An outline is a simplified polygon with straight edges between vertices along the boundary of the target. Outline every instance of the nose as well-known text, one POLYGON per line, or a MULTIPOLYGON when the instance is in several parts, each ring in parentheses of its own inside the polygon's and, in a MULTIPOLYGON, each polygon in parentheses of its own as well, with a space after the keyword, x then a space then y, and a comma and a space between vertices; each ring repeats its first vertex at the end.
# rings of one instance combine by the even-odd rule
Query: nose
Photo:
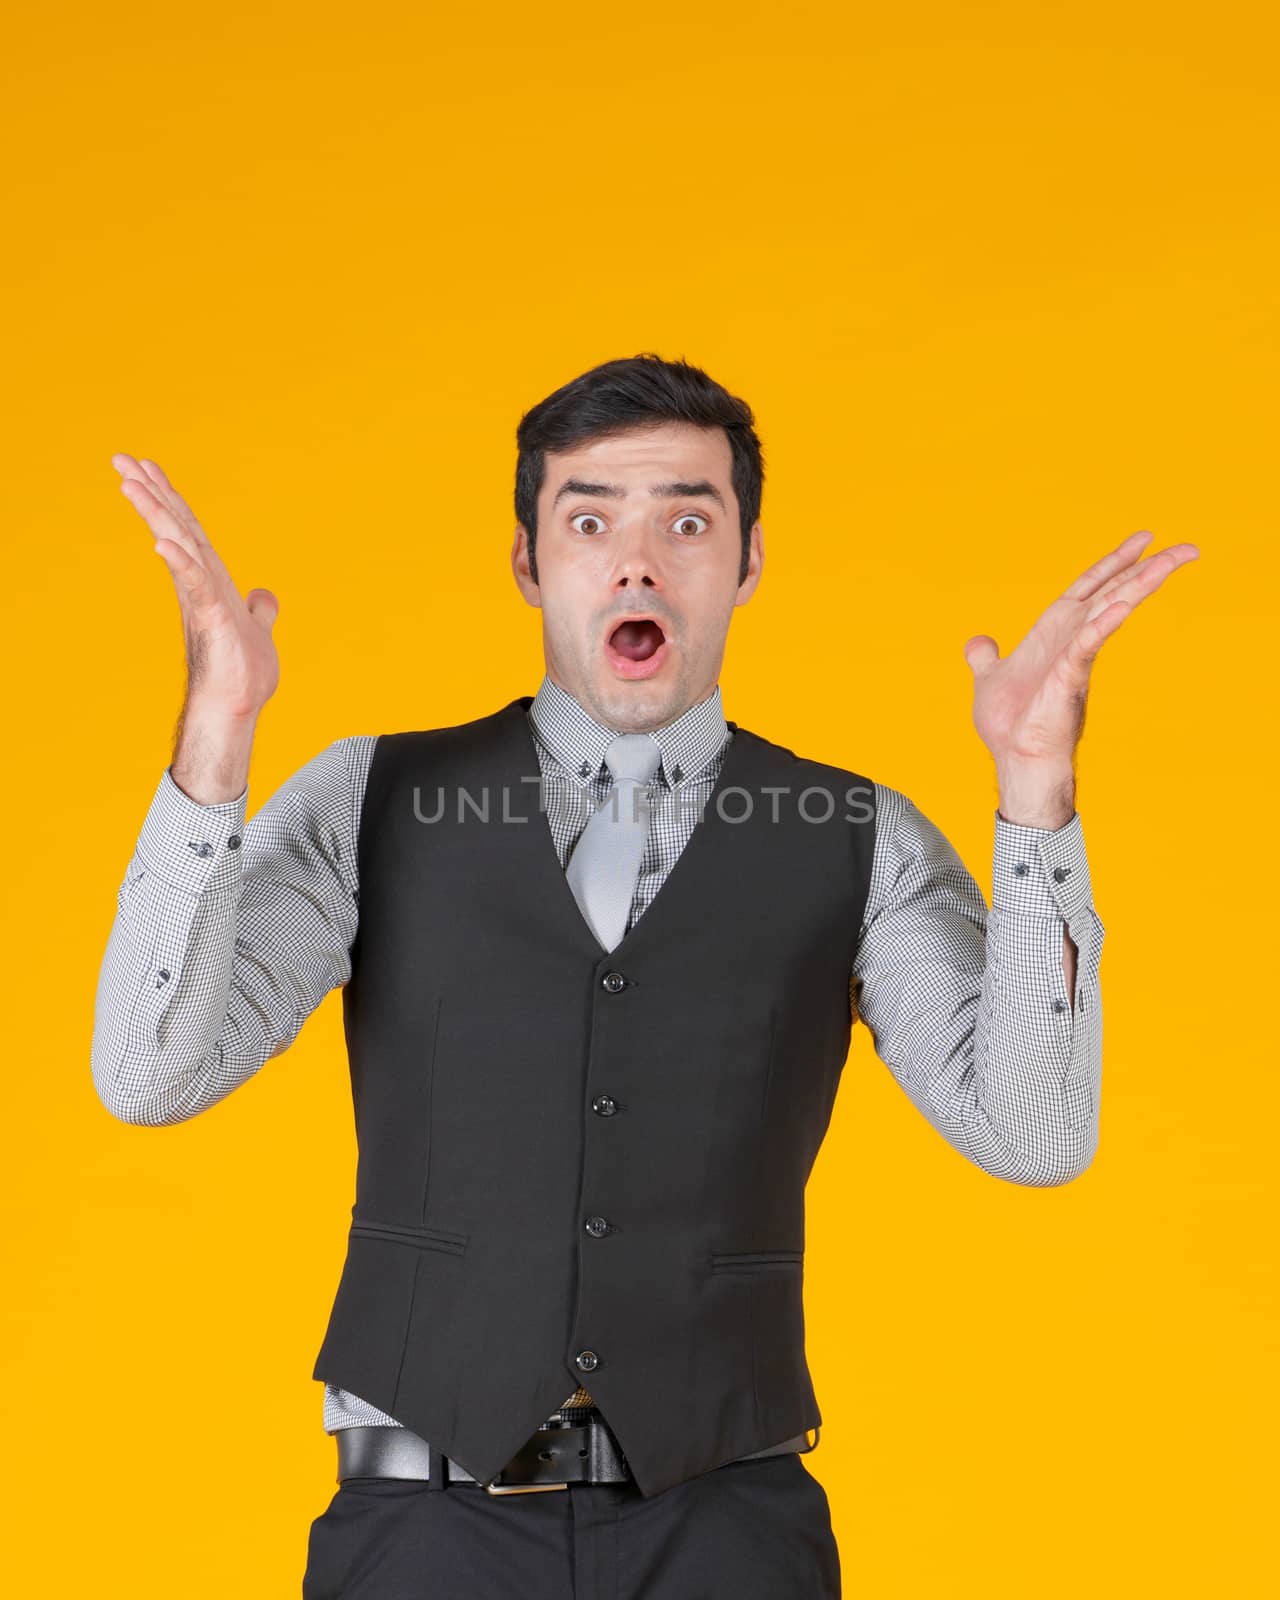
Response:
POLYGON ((646 529, 641 526, 622 536, 616 546, 616 555, 612 577, 612 586, 618 588, 662 588, 662 582, 658 562, 646 529))

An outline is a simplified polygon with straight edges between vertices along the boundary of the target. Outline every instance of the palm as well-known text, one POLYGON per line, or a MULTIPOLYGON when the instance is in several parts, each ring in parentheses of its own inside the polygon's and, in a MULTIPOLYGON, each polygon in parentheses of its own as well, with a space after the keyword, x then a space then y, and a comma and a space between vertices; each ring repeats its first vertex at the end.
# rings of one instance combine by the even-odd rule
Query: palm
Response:
POLYGON ((1041 616, 1009 656, 1000 659, 997 642, 988 635, 973 636, 964 647, 965 658, 974 672, 974 720, 978 733, 997 760, 1069 761, 1083 727, 1091 667, 1103 642, 1179 565, 1199 557, 1197 546, 1187 543, 1171 546, 1142 562, 1138 553, 1151 535, 1137 532, 1081 574, 1041 616))
POLYGON ((270 590, 252 589, 243 597, 191 508, 155 462, 120 452, 111 459, 122 477, 122 489, 157 539, 156 547, 171 569, 182 612, 192 689, 231 715, 255 715, 279 685, 279 657, 270 631, 278 612, 278 602, 270 590))

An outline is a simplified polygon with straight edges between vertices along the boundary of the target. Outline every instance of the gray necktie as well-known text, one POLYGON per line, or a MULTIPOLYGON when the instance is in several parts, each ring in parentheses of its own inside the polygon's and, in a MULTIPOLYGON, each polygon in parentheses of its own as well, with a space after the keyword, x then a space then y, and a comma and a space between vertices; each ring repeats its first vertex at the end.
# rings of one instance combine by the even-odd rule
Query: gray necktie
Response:
POLYGON ((648 798, 640 792, 656 772, 661 756, 661 747, 650 733, 616 735, 607 747, 604 759, 615 781, 603 804, 593 812, 573 851, 566 869, 567 880, 583 915, 605 949, 612 950, 623 938, 639 874, 650 823, 648 798))

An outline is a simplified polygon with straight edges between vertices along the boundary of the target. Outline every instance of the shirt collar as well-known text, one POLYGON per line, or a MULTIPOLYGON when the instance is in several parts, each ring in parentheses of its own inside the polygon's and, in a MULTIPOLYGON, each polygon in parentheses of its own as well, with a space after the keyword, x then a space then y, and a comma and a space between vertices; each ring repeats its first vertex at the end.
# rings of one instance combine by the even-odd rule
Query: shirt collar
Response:
MULTIPOLYGON (((576 698, 545 674, 528 710, 535 732, 550 753, 570 775, 585 781, 602 773, 605 749, 620 730, 604 727, 588 714, 576 698)), ((718 683, 710 695, 663 727, 650 730, 662 751, 657 775, 667 787, 698 775, 718 752, 729 735, 718 683)))

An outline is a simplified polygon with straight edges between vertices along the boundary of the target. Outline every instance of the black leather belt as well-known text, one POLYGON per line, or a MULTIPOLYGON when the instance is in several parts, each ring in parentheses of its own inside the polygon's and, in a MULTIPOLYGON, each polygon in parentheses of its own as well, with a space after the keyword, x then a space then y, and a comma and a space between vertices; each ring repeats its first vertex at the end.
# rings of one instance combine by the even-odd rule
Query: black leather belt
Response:
MULTIPOLYGON (((598 1411, 582 1411, 577 1422, 543 1424, 484 1488, 493 1495, 568 1489, 571 1484, 615 1484, 633 1481, 630 1469, 616 1439, 598 1411)), ((427 1480, 438 1489, 452 1483, 479 1483, 459 1464, 407 1428, 384 1425, 360 1425, 335 1429, 338 1448, 338 1482, 350 1477, 378 1477, 427 1480)), ((805 1433, 736 1460, 753 1460, 789 1453, 806 1453, 817 1446, 819 1430, 815 1429, 812 1445, 805 1433)))

